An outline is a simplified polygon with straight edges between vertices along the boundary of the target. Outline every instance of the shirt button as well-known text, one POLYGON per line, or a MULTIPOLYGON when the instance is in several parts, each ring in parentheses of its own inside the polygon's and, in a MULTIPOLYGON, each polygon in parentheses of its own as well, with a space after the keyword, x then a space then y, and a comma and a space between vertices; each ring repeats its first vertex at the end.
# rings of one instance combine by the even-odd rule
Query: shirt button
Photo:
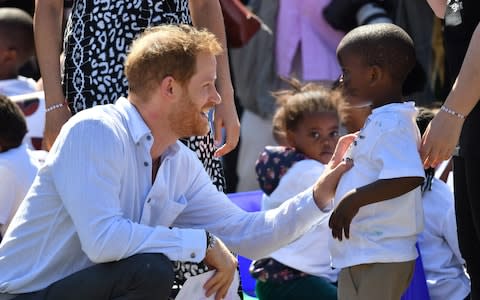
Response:
POLYGON ((149 163, 145 161, 144 164, 145 167, 149 166, 149 163))
POLYGON ((150 203, 151 202, 151 198, 148 198, 147 203, 150 203))
POLYGON ((190 259, 191 257, 192 259, 196 257, 196 255, 193 251, 190 255, 190 259))
POLYGON ((149 142, 151 140, 151 136, 149 135, 147 135, 146 138, 149 142))

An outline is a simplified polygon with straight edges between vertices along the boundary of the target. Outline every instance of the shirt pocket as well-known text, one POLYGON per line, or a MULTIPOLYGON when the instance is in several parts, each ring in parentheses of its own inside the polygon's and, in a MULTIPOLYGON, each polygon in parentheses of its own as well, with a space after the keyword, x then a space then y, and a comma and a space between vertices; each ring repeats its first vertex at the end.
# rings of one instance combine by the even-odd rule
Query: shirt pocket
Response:
POLYGON ((187 205, 187 199, 182 195, 175 200, 169 200, 164 201, 163 205, 159 204, 152 204, 151 209, 151 219, 152 225, 171 226, 179 215, 180 215, 187 205))

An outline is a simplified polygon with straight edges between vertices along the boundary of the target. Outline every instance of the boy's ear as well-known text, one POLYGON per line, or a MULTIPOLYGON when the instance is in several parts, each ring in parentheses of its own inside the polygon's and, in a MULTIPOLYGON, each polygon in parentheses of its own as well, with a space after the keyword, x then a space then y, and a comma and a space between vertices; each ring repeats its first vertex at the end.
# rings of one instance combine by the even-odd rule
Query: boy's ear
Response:
POLYGON ((384 75, 382 68, 381 69, 378 65, 374 65, 370 67, 369 80, 371 85, 375 85, 380 81, 381 81, 384 75))

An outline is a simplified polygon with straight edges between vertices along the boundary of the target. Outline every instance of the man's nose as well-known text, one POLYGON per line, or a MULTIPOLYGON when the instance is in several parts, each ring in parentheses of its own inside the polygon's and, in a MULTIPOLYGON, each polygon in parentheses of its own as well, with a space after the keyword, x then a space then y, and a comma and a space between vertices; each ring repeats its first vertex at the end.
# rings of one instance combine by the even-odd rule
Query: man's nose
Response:
POLYGON ((222 99, 216 88, 214 88, 210 95, 209 100, 214 103, 216 104, 214 105, 220 104, 222 100, 222 99))

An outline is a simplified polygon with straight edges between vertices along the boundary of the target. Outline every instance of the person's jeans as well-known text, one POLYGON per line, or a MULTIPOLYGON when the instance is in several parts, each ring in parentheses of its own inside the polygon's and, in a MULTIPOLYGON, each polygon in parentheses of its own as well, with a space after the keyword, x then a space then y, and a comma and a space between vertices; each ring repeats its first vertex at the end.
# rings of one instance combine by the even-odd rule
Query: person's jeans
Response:
POLYGON ((67 299, 72 300, 105 300, 109 299, 122 300, 133 300, 138 299, 144 300, 153 299, 157 300, 168 299, 174 279, 174 272, 170 261, 164 254, 138 254, 119 261, 99 264, 90 267, 75 273, 54 283, 42 290, 30 293, 18 295, 14 300, 63 300, 67 299))

